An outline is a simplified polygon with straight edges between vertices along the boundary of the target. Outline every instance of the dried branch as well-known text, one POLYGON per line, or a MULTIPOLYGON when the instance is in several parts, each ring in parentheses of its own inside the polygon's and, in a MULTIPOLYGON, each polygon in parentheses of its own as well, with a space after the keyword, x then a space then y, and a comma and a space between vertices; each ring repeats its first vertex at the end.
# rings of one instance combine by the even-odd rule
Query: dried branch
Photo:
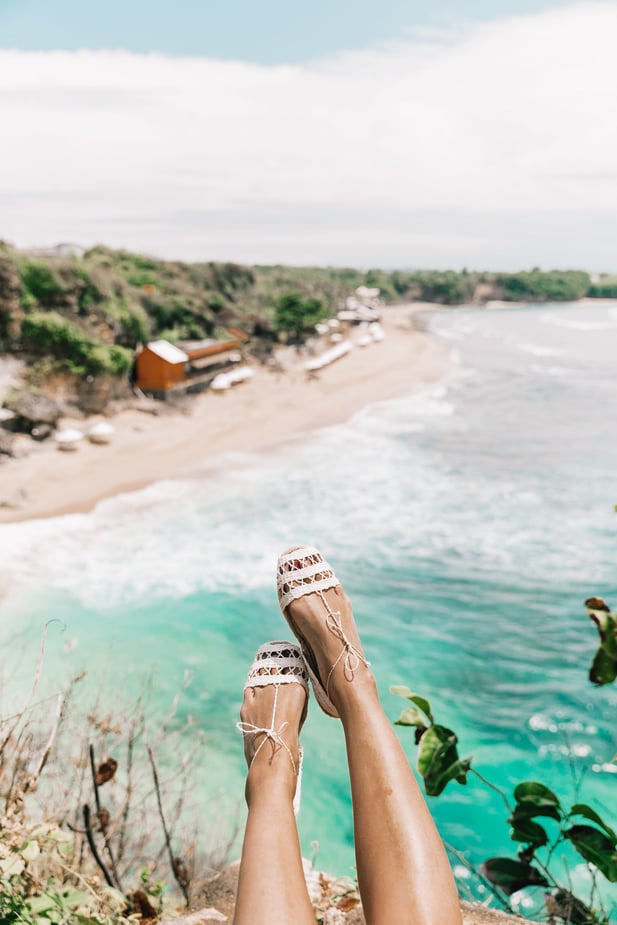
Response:
POLYGON ((166 823, 163 810, 158 775, 153 755, 150 746, 146 746, 152 770, 154 783, 157 799, 159 813, 165 837, 165 842, 167 847, 171 869, 175 879, 181 890, 185 900, 187 908, 189 907, 189 896, 185 877, 179 863, 180 859, 174 857, 169 832, 166 823))
POLYGON ((25 783, 23 791, 25 793, 37 784, 39 778, 46 764, 57 733, 58 727, 63 714, 64 702, 64 696, 61 692, 57 697, 56 716, 51 731, 36 768, 34 772, 25 783))
POLYGON ((132 792, 133 753, 135 741, 135 727, 132 725, 127 744, 126 794, 124 805, 122 812, 118 850, 118 862, 122 861, 125 849, 125 843, 128 827, 128 819, 131 806, 132 792))
POLYGON ((88 804, 84 804, 83 811, 84 823, 88 842, 93 856, 103 875, 108 885, 114 889, 115 885, 107 869, 98 852, 92 831, 90 811, 88 804))
POLYGON ((101 811, 101 807, 94 752, 94 748, 91 743, 89 747, 90 764, 94 790, 97 814, 104 839, 105 847, 109 858, 115 881, 114 886, 124 892, 119 879, 115 861, 107 831, 107 827, 104 816, 101 811))
POLYGON ((0 755, 1 755, 12 737, 21 719, 30 705, 39 682, 45 655, 46 639, 48 629, 52 622, 62 622, 55 619, 45 623, 43 630, 38 660, 32 685, 28 694, 19 712, 16 714, 15 721, 11 727, 0 745, 0 755))

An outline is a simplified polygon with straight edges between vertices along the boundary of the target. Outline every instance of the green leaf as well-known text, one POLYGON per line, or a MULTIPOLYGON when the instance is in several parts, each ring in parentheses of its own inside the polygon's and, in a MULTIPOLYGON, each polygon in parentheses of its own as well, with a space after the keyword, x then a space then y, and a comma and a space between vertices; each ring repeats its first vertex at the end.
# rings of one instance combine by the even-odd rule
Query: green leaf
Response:
POLYGON ((531 803, 517 803, 514 810, 514 814, 519 818, 523 818, 532 819, 538 817, 548 817, 560 821, 562 815, 553 805, 537 806, 531 803))
POLYGON ((617 659, 607 652, 603 645, 597 651, 592 663, 589 673, 589 678, 591 682, 599 686, 611 683, 617 678, 617 659))
POLYGON ((67 908, 76 908, 90 903, 92 898, 90 894, 83 891, 73 890, 69 890, 63 894, 62 900, 67 908))
POLYGON ((467 776, 471 763, 471 758, 465 759, 458 759, 451 764, 445 767, 439 772, 428 775, 425 779, 425 788, 428 795, 433 796, 438 796, 452 779, 462 785, 467 784, 467 776))
POLYGON ((612 842, 613 846, 617 845, 617 835, 614 830, 610 828, 592 808, 585 804, 575 804, 570 811, 570 816, 576 815, 580 815, 594 822, 602 828, 612 842))
POLYGON ((534 821, 525 813, 519 814, 515 811, 512 816, 508 821, 512 827, 511 838, 512 840, 526 844, 533 845, 535 848, 540 847, 548 843, 548 836, 545 830, 541 825, 534 821))
POLYGON ((417 706, 427 717, 432 724, 433 722, 433 716, 431 712, 430 703, 427 699, 411 691, 409 687, 402 685, 393 685, 390 689, 391 693, 409 700, 417 706))
POLYGON ((565 837, 569 839, 576 850, 583 858, 596 866, 610 882, 617 882, 617 851, 612 841, 596 828, 584 825, 577 825, 564 832, 565 837))
POLYGON ((25 861, 32 861, 39 857, 40 851, 39 845, 37 841, 30 841, 23 847, 20 853, 22 857, 25 861))
POLYGON ((456 734, 451 730, 439 725, 433 725, 427 729, 420 740, 418 754, 418 771, 424 779, 425 788, 427 795, 436 796, 441 793, 449 781, 455 780, 464 785, 471 762, 471 759, 459 759, 456 746, 457 740, 456 734))
POLYGON ((415 707, 407 707, 400 715, 398 719, 395 723, 395 725, 406 726, 419 726, 426 727, 426 717, 419 712, 415 707))
POLYGON ((56 907, 56 902, 49 894, 45 893, 41 895, 32 897, 27 902, 29 908, 33 914, 40 915, 56 907))
POLYGON ((429 701, 425 698, 421 696, 416 694, 412 694, 408 699, 414 703, 421 711, 425 713, 431 723, 435 722, 434 721, 429 701))
POLYGON ((396 696, 400 696, 405 698, 409 698, 409 696, 412 696, 412 692, 408 686, 402 685, 392 685, 390 688, 390 692, 396 696))
POLYGON ((536 807, 551 807, 561 812, 561 808, 559 800, 555 794, 547 787, 543 783, 532 781, 522 782, 514 789, 514 797, 517 803, 526 804, 536 807))
POLYGON ((486 861, 481 867, 482 872, 490 882, 501 889, 507 896, 515 892, 528 886, 549 886, 548 882, 538 869, 525 863, 507 858, 493 858, 486 861))

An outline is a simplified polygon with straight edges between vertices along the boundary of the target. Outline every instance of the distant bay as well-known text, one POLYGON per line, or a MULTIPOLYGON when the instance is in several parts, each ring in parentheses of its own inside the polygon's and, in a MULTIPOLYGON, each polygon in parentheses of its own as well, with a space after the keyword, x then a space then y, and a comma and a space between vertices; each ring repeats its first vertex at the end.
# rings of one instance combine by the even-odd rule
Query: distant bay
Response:
MULTIPOLYGON (((209 759, 200 776, 204 793, 231 816, 243 793, 242 744, 234 727, 246 671, 256 647, 264 640, 288 635, 274 596, 276 554, 296 540, 321 546, 349 591, 389 716, 394 720, 404 703, 388 693, 389 685, 404 682, 430 698, 440 721, 459 732, 461 754, 473 754, 475 766, 507 791, 520 779, 540 778, 573 803, 573 782, 586 770, 579 797, 600 807, 615 826, 616 687, 594 690, 585 676, 596 646, 582 602, 593 593, 617 600, 615 557, 617 483, 616 378, 617 306, 602 302, 591 305, 532 306, 495 311, 467 309, 437 311, 425 317, 432 331, 452 346, 453 364, 448 379, 417 394, 369 407, 344 424, 311 434, 267 455, 228 455, 189 480, 168 481, 100 504, 93 514, 0 526, 3 584, 1 635, 9 653, 27 651, 17 667, 16 683, 28 679, 41 626, 55 616, 67 627, 63 635, 50 628, 45 685, 84 668, 130 694, 156 665, 155 699, 163 710, 189 671, 193 675, 180 711, 194 715, 206 736, 209 759)), ((353 868, 351 814, 341 729, 313 705, 304 736, 306 755, 301 831, 304 855, 319 841, 318 864, 342 874, 353 868)), ((431 805, 444 838, 474 863, 498 853, 513 854, 500 798, 472 778, 466 788, 453 785, 431 805)), ((413 763, 412 734, 401 735, 413 763)), ((587 869, 581 864, 574 875, 584 881, 587 869)))

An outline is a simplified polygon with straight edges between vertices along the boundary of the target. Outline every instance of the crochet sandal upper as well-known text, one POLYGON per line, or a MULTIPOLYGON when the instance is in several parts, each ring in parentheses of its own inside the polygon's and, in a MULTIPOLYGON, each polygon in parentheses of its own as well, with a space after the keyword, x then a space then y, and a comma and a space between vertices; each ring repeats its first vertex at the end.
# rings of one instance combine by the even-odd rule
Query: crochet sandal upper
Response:
POLYGON ((277 572, 277 588, 280 605, 283 612, 290 603, 308 593, 333 588, 340 584, 333 571, 321 554, 316 548, 309 546, 299 546, 291 549, 281 555, 278 561, 277 572))
MULTIPOLYGON (((236 727, 244 735, 263 736, 251 759, 250 768, 266 742, 270 742, 274 753, 281 748, 286 751, 297 779, 293 805, 294 813, 298 814, 300 802, 303 750, 299 746, 299 765, 297 766, 289 747, 281 736, 290 724, 285 720, 276 728, 276 715, 280 685, 298 682, 306 691, 308 700, 308 672, 300 648, 294 644, 286 641, 274 641, 262 645, 258 650, 249 671, 245 687, 260 687, 271 686, 275 688, 271 719, 269 727, 261 727, 245 721, 237 722, 236 727)), ((301 729, 306 717, 307 706, 306 703, 299 724, 301 729)))

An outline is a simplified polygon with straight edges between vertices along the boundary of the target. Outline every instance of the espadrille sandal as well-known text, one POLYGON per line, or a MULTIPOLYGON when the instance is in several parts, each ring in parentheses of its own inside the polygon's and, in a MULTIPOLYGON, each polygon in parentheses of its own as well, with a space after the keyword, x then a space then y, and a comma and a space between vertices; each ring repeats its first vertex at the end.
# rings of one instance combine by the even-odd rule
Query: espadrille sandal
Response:
POLYGON ((300 732, 306 718, 308 707, 308 680, 307 667, 300 649, 296 644, 285 641, 273 641, 264 644, 258 649, 243 688, 273 686, 275 690, 270 727, 260 727, 247 722, 237 722, 237 729, 245 736, 262 737, 251 759, 249 770, 265 743, 270 742, 274 753, 281 748, 287 752, 296 778, 296 788, 293 803, 294 813, 298 814, 300 804, 303 755, 303 748, 299 746, 299 758, 297 766, 289 747, 281 736, 289 724, 286 720, 276 728, 276 714, 280 686, 285 684, 294 683, 300 684, 306 692, 307 698, 300 719, 299 728, 300 732))
POLYGON ((339 714, 328 693, 330 680, 335 669, 341 662, 346 679, 352 681, 357 668, 362 664, 370 667, 361 650, 348 640, 343 629, 340 611, 332 611, 323 591, 341 586, 333 570, 318 550, 310 546, 294 546, 279 556, 277 568, 277 588, 279 603, 284 617, 300 644, 318 704, 327 715, 338 719, 339 714), (297 621, 289 612, 289 604, 308 594, 318 594, 324 605, 324 622, 327 630, 341 642, 341 652, 331 667, 324 684, 319 676, 317 658, 307 642, 297 621))

